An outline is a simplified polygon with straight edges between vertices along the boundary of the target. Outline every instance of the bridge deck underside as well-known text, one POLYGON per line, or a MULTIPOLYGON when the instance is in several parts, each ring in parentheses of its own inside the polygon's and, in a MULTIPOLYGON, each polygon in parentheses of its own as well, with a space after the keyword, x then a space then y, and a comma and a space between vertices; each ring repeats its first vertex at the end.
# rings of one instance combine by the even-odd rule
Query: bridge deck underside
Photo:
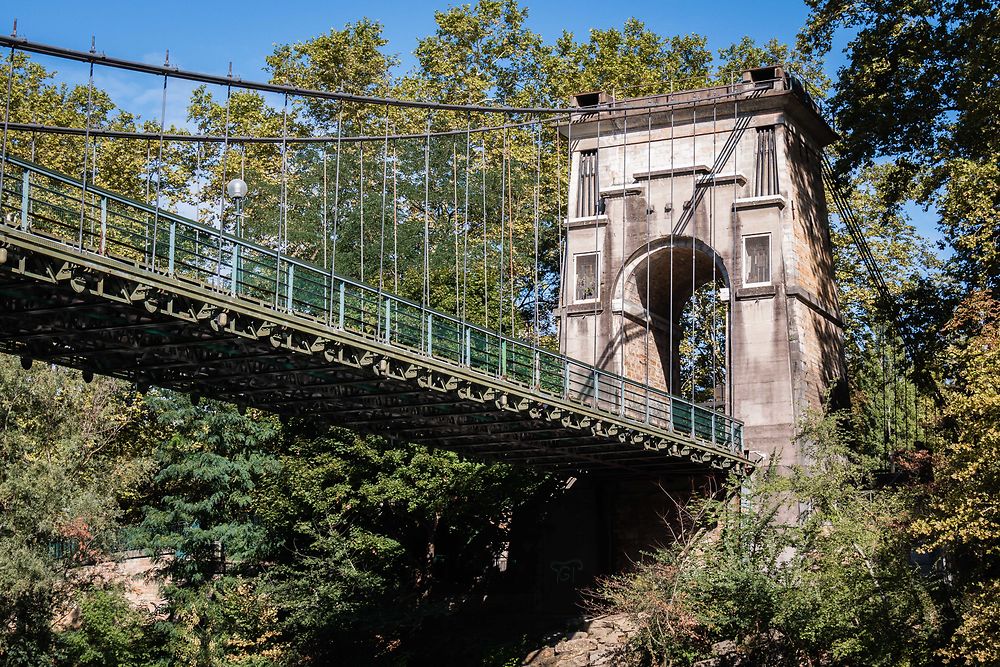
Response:
POLYGON ((123 299, 126 294, 144 293, 140 284, 105 274, 90 273, 84 278, 63 260, 27 248, 15 253, 0 269, 0 349, 9 354, 214 398, 289 416, 305 415, 361 432, 447 449, 482 458, 558 470, 635 475, 688 474, 709 471, 710 457, 666 452, 666 442, 649 439, 643 443, 620 437, 614 428, 595 428, 585 420, 566 420, 564 411, 491 390, 476 391, 433 372, 422 372, 400 361, 349 349, 331 360, 329 355, 305 353, 289 333, 285 345, 275 345, 272 338, 240 334, 234 321, 220 327, 218 320, 199 319, 196 311, 205 305, 182 295, 159 292, 159 301, 123 299))

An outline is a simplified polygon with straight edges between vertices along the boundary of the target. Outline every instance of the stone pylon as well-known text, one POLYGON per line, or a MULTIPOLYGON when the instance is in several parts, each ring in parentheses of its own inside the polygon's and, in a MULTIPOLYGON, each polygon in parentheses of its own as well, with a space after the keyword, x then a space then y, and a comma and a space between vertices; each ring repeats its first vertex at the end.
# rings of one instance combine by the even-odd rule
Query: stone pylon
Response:
POLYGON ((731 84, 616 102, 600 92, 574 96, 582 111, 560 129, 569 144, 571 168, 562 268, 559 345, 564 354, 730 413, 745 423, 745 448, 775 457, 780 467, 801 462, 793 437, 806 410, 818 408, 844 376, 843 341, 821 167, 821 150, 836 138, 800 80, 776 66, 748 71, 731 84), (713 348, 707 356, 692 348, 690 331, 699 325, 709 330, 713 348), (692 368, 710 358, 714 373, 701 372, 702 386, 695 392, 692 368), (586 106, 614 102, 612 109, 586 113, 586 106))

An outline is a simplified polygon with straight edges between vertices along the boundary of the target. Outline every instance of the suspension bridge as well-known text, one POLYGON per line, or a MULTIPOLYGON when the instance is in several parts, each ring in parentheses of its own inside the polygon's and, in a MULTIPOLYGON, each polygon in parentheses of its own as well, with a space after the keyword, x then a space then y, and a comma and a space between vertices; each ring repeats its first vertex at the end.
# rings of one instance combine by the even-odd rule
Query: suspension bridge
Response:
POLYGON ((465 322, 242 239, 90 186, 81 244, 77 221, 83 183, 23 160, 6 157, 3 211, 9 224, 0 234, 4 279, 2 349, 10 354, 134 381, 142 388, 156 385, 287 415, 321 416, 343 426, 483 456, 544 466, 652 472, 703 463, 726 469, 741 461, 739 423, 724 415, 522 341, 465 322))
POLYGON ((0 349, 29 363, 51 363, 131 381, 143 392, 153 385, 291 417, 308 416, 356 430, 480 457, 558 470, 647 477, 749 469, 748 448, 787 447, 799 416, 842 374, 841 331, 822 193, 820 151, 834 136, 799 80, 776 67, 752 71, 727 84, 621 102, 584 94, 570 107, 490 107, 365 97, 201 74, 4 37, 0 45, 9 49, 0 192, 0 349), (9 101, 16 52, 87 66, 88 101, 84 126, 52 125, 12 115, 9 101), (92 123, 95 66, 127 71, 161 81, 163 104, 158 133, 92 123), (179 78, 226 90, 222 133, 194 135, 166 129, 167 83, 179 78), (100 181, 98 148, 115 144, 146 147, 144 196, 126 195, 100 181), (281 135, 237 134, 229 116, 233 89, 280 96, 281 135), (301 135, 289 131, 289 98, 334 105, 335 134, 301 135), (196 165, 180 192, 198 199, 186 208, 166 205, 167 158, 177 146, 195 147, 196 165), (35 146, 37 137, 63 137, 81 148, 73 172, 55 167, 35 146), (211 152, 215 187, 239 174, 252 189, 209 198, 196 180, 211 152), (278 168, 270 191, 255 182, 254 149, 278 168), (452 248, 454 288, 435 284, 434 265, 452 248), (344 110, 364 109, 381 134, 345 121, 344 110), (301 211, 317 224, 307 240, 288 212, 301 211), (554 269, 545 265, 546 235, 556 235, 554 269), (419 275, 419 298, 406 298, 407 276, 419 275), (544 311, 545 291, 556 295, 555 318, 544 311), (453 117, 450 126, 433 125, 434 114, 453 117), (434 307, 443 290, 450 307, 434 307), (484 274, 474 280, 469 257, 484 274))

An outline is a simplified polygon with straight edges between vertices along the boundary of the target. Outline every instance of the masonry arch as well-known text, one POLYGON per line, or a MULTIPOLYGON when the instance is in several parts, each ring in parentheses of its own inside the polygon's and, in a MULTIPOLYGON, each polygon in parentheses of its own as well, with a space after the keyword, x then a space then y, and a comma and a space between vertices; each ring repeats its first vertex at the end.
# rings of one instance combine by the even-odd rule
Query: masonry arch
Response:
POLYGON ((613 310, 619 318, 622 368, 626 376, 692 399, 696 402, 722 408, 728 403, 728 378, 729 304, 727 292, 732 282, 722 255, 698 238, 678 235, 656 239, 633 253, 616 277, 612 300, 613 310))

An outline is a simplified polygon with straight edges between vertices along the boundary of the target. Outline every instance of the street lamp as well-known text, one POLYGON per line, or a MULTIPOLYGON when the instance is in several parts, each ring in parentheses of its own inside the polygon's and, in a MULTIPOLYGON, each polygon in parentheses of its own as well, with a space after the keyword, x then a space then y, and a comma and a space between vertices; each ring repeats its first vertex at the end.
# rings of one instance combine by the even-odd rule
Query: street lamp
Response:
MULTIPOLYGON (((227 194, 233 201, 236 208, 237 219, 236 222, 236 237, 241 236, 242 230, 243 206, 243 201, 248 192, 248 187, 245 181, 240 178, 234 178, 227 184, 226 189, 227 194)), ((234 242, 233 247, 231 272, 232 270, 232 293, 235 295, 238 291, 240 267, 239 248, 239 242, 234 242)))
POLYGON ((237 210, 238 220, 242 217, 242 207, 243 201, 248 192, 248 186, 242 179, 238 178, 231 179, 226 187, 227 195, 233 200, 237 210))

